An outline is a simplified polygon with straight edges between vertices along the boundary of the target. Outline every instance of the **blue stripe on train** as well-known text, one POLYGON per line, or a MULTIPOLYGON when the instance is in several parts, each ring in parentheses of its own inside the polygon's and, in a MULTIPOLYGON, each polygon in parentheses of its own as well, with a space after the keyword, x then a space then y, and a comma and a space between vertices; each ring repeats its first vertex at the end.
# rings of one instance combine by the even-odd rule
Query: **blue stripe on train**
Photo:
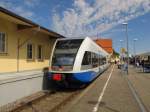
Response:
POLYGON ((74 73, 72 75, 74 79, 75 77, 75 79, 84 83, 86 83, 90 82, 98 76, 98 73, 97 73, 93 71, 88 71, 88 72, 74 73))

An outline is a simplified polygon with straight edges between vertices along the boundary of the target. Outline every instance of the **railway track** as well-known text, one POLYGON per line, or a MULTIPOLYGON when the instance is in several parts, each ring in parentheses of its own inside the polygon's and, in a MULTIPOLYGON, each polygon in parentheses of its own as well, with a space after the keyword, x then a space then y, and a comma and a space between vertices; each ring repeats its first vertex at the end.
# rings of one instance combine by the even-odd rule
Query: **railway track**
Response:
POLYGON ((62 91, 61 90, 50 92, 51 93, 46 93, 46 94, 38 98, 31 101, 26 102, 12 110, 11 112, 55 112, 61 109, 62 106, 66 104, 82 91, 82 89, 78 90, 68 90, 64 91, 66 90, 62 91))

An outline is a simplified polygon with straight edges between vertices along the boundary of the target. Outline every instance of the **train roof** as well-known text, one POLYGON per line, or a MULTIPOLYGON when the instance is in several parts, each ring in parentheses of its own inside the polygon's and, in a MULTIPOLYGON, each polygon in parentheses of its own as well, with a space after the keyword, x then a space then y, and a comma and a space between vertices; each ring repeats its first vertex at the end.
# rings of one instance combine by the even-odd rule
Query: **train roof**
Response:
POLYGON ((109 53, 107 52, 95 42, 95 41, 88 37, 86 37, 85 40, 90 41, 96 45, 96 47, 98 47, 105 55, 109 55, 109 53))
POLYGON ((100 48, 100 49, 105 55, 109 55, 108 52, 107 52, 94 41, 95 40, 90 38, 90 37, 81 38, 77 38, 73 37, 75 38, 62 38, 58 39, 59 41, 64 40, 78 40, 89 41, 96 45, 96 47, 100 48))

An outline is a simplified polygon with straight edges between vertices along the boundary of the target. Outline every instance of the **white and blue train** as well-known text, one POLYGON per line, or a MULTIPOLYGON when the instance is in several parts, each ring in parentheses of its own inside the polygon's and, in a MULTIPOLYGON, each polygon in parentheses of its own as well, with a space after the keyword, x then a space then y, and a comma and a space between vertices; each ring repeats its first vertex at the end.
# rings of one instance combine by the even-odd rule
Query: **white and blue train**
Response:
POLYGON ((91 82, 97 77, 106 69, 107 69, 109 65, 108 62, 108 58, 109 54, 92 40, 90 38, 86 37, 85 39, 58 39, 55 44, 55 46, 53 50, 53 53, 50 60, 50 69, 49 74, 51 79, 61 85, 69 86, 74 85, 86 84, 91 82))

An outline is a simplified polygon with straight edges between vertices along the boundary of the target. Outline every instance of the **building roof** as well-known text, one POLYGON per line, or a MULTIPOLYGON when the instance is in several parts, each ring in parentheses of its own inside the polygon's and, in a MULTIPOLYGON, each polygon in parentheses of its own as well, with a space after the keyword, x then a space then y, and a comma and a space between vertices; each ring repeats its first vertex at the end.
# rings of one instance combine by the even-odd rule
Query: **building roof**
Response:
POLYGON ((112 40, 113 39, 98 39, 96 40, 95 41, 95 42, 109 53, 113 53, 112 40))
POLYGON ((95 41, 103 47, 112 47, 112 39, 98 39, 95 41))
POLYGON ((0 16, 5 18, 6 19, 10 21, 12 21, 18 24, 30 27, 35 27, 33 28, 37 27, 40 28, 41 32, 43 32, 51 36, 58 38, 63 38, 65 37, 59 34, 44 27, 39 25, 40 24, 37 24, 28 19, 27 19, 16 14, 2 7, 0 7, 0 16))

